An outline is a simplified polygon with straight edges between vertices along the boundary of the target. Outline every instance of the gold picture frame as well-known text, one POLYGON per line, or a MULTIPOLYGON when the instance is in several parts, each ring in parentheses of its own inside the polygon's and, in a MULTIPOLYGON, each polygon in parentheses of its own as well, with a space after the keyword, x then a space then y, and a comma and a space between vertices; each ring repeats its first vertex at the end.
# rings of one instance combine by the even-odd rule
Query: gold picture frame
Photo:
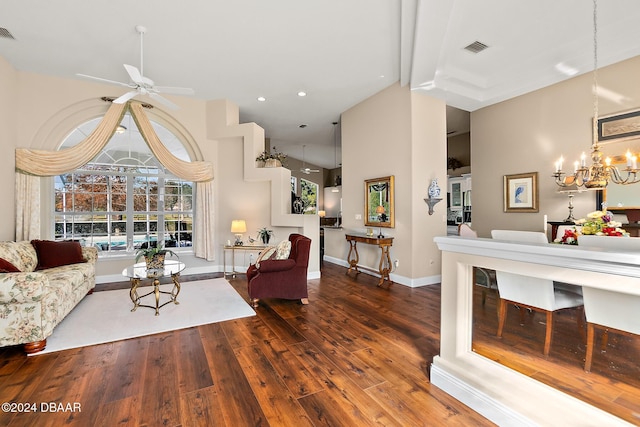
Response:
POLYGON ((503 190, 504 212, 539 212, 538 201, 538 172, 529 172, 520 174, 508 175, 504 175, 503 190))
POLYGON ((395 228, 394 195, 394 175, 384 177, 365 180, 364 208, 365 214, 365 226, 395 228))

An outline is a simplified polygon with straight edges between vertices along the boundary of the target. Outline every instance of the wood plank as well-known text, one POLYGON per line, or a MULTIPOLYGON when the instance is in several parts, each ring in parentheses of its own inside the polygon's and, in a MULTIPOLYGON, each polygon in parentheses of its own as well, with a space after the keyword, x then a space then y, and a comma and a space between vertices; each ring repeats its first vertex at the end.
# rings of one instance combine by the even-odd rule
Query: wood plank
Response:
POLYGON ((149 336, 137 339, 121 341, 119 350, 112 376, 110 377, 105 391, 104 402, 107 403, 116 401, 141 394, 144 386, 144 374, 147 361, 149 342, 149 336))
POLYGON ((313 371, 325 385, 325 392, 317 393, 301 398, 300 402, 308 413, 314 414, 313 420, 338 419, 347 420, 354 425, 371 425, 400 426, 404 425, 388 413, 348 376, 334 365, 332 361, 311 344, 301 343, 292 347, 299 359, 305 364, 307 368, 313 371))
POLYGON ((145 397, 142 401, 141 414, 141 423, 151 426, 167 425, 172 426, 179 425, 181 417, 179 412, 180 406, 178 393, 179 387, 176 372, 179 361, 176 356, 176 349, 177 341, 174 331, 150 336, 149 343, 143 391, 145 397))
POLYGON ((251 347, 244 347, 234 350, 238 360, 265 415, 267 422, 271 425, 294 426, 313 426, 313 424, 293 394, 289 390, 284 382, 264 355, 256 345, 251 347))
POLYGON ((200 333, 214 383, 215 394, 222 399, 221 414, 227 426, 260 425, 265 424, 265 415, 235 355, 231 346, 227 340, 221 324, 211 324, 199 326, 200 333))
POLYGON ((208 362, 202 343, 198 329, 194 328, 183 329, 175 332, 176 340, 176 355, 178 362, 176 372, 178 377, 179 391, 182 394, 213 386, 213 380, 209 369, 208 362))
POLYGON ((183 394, 181 396, 182 427, 207 427, 226 426, 225 419, 220 415, 223 411, 220 402, 214 386, 208 388, 202 389, 183 394))

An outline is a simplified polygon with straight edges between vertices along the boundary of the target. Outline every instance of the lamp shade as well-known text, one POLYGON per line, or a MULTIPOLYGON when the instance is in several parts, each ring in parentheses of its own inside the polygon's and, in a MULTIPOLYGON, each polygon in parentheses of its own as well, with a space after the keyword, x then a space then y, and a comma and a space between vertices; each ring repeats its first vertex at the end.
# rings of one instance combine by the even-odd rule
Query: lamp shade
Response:
POLYGON ((385 209, 384 206, 380 205, 376 208, 376 213, 379 214, 385 213, 385 209))
POLYGON ((326 216, 326 211, 322 210, 320 210, 319 212, 318 210, 318 215, 323 218, 326 216))
POLYGON ((245 233, 247 229, 246 228, 246 224, 245 220, 233 220, 232 223, 231 228, 231 232, 234 233, 245 233))

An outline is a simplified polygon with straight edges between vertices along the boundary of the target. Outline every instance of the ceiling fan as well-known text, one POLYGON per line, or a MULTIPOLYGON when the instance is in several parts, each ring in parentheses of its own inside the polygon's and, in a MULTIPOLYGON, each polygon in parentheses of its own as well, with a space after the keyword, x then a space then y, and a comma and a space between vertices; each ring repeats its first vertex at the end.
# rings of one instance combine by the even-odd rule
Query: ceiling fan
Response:
POLYGON ((77 74, 78 76, 112 84, 128 87, 132 90, 117 98, 112 102, 118 104, 122 104, 139 95, 146 95, 162 103, 168 107, 174 109, 179 109, 177 105, 158 94, 162 93, 188 95, 194 94, 193 89, 189 88, 156 86, 152 80, 143 75, 143 59, 144 35, 146 32, 146 27, 138 24, 135 28, 140 35, 140 69, 128 64, 123 64, 131 80, 130 84, 82 74, 77 74))
POLYGON ((320 172, 319 171, 318 169, 311 169, 308 167, 306 167, 304 151, 305 151, 305 145, 303 145, 303 149, 302 156, 303 164, 301 170, 300 168, 300 172, 307 174, 320 172))

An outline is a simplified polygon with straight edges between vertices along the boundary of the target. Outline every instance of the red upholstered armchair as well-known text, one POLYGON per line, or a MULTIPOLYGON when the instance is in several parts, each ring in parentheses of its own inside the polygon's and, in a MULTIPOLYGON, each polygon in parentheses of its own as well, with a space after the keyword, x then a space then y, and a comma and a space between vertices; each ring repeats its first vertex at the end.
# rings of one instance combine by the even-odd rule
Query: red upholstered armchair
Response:
POLYGON ((303 235, 294 233, 288 237, 291 244, 291 250, 288 259, 274 260, 276 259, 261 260, 259 268, 252 264, 247 271, 248 293, 253 307, 257 307, 260 298, 300 299, 303 304, 308 304, 307 275, 311 239, 303 235))

